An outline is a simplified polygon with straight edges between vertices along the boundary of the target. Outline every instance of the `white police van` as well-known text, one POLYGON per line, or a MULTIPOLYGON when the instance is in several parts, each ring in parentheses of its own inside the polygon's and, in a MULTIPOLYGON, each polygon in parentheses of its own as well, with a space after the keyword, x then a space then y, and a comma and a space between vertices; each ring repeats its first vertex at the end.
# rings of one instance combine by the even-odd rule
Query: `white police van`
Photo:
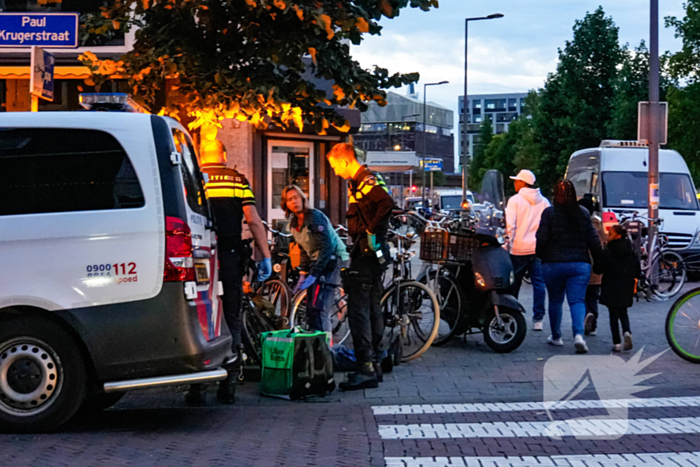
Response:
MULTIPOLYGON (((0 113, 0 335, 0 431, 44 431, 54 429, 70 419, 81 407, 97 409, 112 405, 128 390, 224 379, 227 373, 220 366, 231 354, 231 336, 222 318, 216 260, 215 236, 192 141, 185 128, 171 119, 138 112, 0 113)), ((107 108, 117 107, 126 96, 87 95, 84 104, 107 108)))
MULTIPOLYGON (((614 212, 618 217, 625 212, 635 212, 644 217, 648 212, 648 147, 633 141, 604 140, 598 148, 585 149, 575 152, 569 160, 566 175, 574 184, 579 197, 589 193, 598 201, 602 212, 614 212)), ((686 258, 700 253, 700 209, 696 195, 696 191, 686 162, 678 152, 671 150, 659 150, 660 194, 659 217, 663 219, 662 232, 668 237, 668 245, 686 258)))

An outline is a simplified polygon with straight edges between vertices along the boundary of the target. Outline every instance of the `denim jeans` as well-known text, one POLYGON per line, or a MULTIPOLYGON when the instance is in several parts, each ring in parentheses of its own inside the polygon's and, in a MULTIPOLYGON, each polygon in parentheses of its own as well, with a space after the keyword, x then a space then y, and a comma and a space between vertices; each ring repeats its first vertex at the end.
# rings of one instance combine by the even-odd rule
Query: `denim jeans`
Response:
POLYGON ((310 330, 321 331, 328 333, 332 332, 330 313, 334 302, 336 290, 340 283, 340 273, 342 264, 338 264, 335 268, 326 270, 322 276, 317 279, 307 292, 306 302, 307 324, 310 330))
POLYGON ((511 288, 511 292, 515 298, 518 298, 519 293, 525 273, 529 271, 533 290, 533 319, 535 322, 542 321, 545 315, 545 298, 546 294, 545 283, 542 276, 542 262, 534 255, 512 255, 510 256, 514 270, 514 283, 511 288))
POLYGON ((586 310, 585 296, 591 273, 591 265, 583 262, 571 262, 569 263, 543 263, 542 267, 549 298, 549 311, 550 325, 553 339, 562 338, 561 329, 564 298, 566 294, 571 313, 573 335, 584 335, 584 322, 586 310))

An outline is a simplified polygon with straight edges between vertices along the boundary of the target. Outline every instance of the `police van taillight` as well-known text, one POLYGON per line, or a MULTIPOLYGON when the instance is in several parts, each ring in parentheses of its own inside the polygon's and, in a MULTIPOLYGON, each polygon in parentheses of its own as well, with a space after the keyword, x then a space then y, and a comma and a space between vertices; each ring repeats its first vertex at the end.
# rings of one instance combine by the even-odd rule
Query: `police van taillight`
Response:
POLYGON ((164 276, 164 282, 176 282, 195 281, 195 274, 191 233, 189 226, 179 218, 166 216, 166 252, 164 276))

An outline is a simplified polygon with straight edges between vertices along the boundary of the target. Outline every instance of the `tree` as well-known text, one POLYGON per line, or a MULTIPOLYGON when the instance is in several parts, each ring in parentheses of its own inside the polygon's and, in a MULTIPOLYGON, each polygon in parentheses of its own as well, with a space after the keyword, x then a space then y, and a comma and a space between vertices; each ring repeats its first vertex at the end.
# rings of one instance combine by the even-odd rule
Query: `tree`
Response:
MULTIPOLYGON (((631 52, 627 47, 623 51, 623 58, 615 88, 615 96, 613 102, 613 111, 611 120, 608 126, 609 137, 613 139, 628 140, 637 140, 638 106, 639 101, 648 101, 649 71, 649 60, 650 54, 643 40, 638 47, 631 52)), ((662 72, 660 78, 660 93, 662 102, 666 99, 666 94, 671 82, 670 77, 665 73, 667 57, 662 57, 662 72)))
MULTIPOLYGON (((81 61, 93 71, 93 80, 97 85, 116 74, 127 77, 135 97, 155 111, 167 86, 168 96, 160 112, 176 116, 185 114, 196 118, 191 127, 218 121, 223 118, 235 118, 263 127, 273 124, 284 128, 295 126, 301 130, 307 121, 322 135, 330 125, 347 132, 347 122, 334 111, 333 104, 365 110, 370 100, 385 106, 386 89, 418 81, 418 73, 390 75, 385 68, 363 69, 350 55, 349 42, 360 44, 364 34, 380 35, 379 19, 397 17, 401 9, 409 6, 427 11, 439 5, 436 0, 117 0, 111 6, 102 10, 101 19, 115 29, 138 28, 133 49, 116 62, 98 60, 94 54, 84 54, 81 61), (312 77, 334 82, 331 95, 313 85, 312 77)), ((92 32, 102 29, 93 23, 92 32)))
POLYGON ((538 165, 540 185, 548 189, 563 175, 570 156, 576 150, 599 145, 601 140, 607 138, 607 127, 612 117, 613 102, 618 67, 622 58, 622 50, 619 45, 617 28, 611 18, 605 16, 604 10, 600 6, 595 12, 586 14, 585 18, 575 22, 573 41, 567 41, 563 50, 559 49, 559 61, 556 72, 550 75, 540 93, 539 108, 533 113, 535 138, 541 149, 538 165))
POLYGON ((687 0, 684 4, 686 15, 681 19, 674 17, 666 17, 666 26, 676 28, 675 37, 682 39, 682 49, 671 57, 669 65, 672 75, 677 78, 682 78, 692 83, 698 82, 700 78, 700 0, 687 0))
POLYGON ((490 118, 485 118, 480 127, 478 139, 474 144, 474 152, 469 171, 469 187, 473 190, 478 190, 480 186, 483 173, 481 170, 485 163, 485 152, 493 137, 493 127, 490 118))

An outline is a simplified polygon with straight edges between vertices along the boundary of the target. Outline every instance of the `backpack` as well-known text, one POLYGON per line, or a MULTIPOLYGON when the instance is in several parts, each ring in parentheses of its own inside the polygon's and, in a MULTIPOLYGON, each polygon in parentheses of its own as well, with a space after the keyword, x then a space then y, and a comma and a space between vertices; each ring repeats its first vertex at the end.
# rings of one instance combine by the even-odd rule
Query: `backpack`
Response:
POLYGON ((316 395, 324 396, 335 389, 333 361, 326 333, 316 331, 306 332, 297 328, 269 332, 261 334, 262 348, 262 370, 260 390, 262 395, 294 400, 316 395))

